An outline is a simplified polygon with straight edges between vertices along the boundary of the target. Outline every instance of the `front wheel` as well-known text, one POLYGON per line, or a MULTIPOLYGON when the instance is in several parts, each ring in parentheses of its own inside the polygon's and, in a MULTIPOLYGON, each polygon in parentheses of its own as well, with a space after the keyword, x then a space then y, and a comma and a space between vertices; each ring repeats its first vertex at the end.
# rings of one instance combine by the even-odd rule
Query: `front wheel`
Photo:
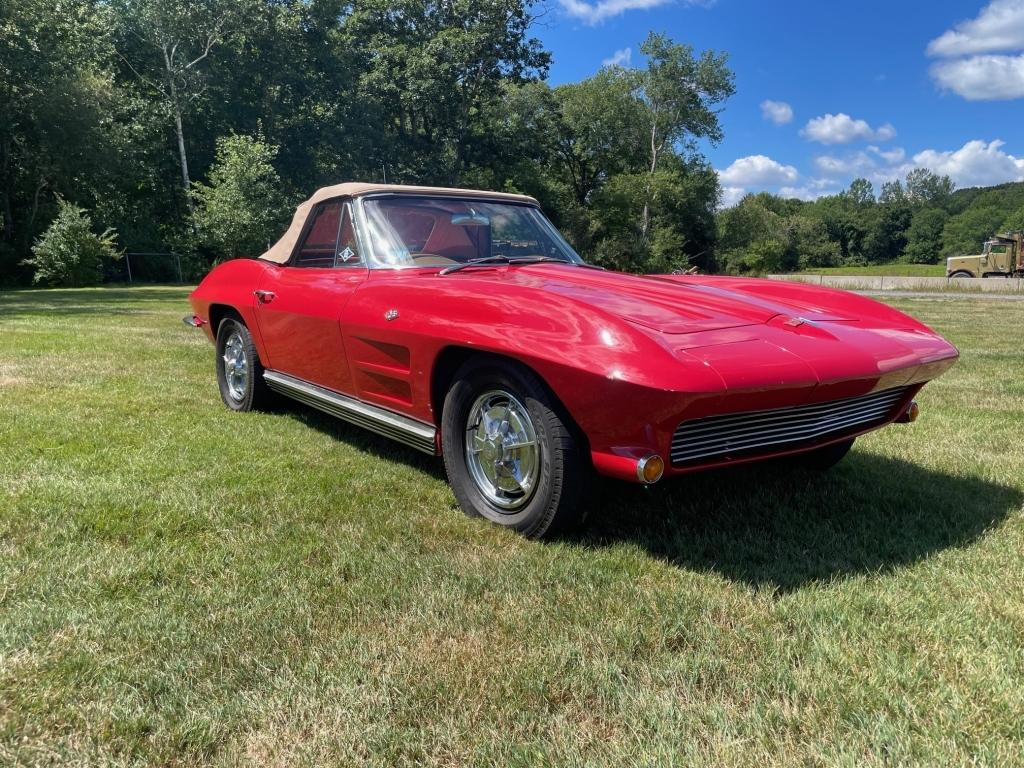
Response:
POLYGON ((218 384, 223 402, 231 409, 237 411, 247 411, 264 408, 268 404, 271 394, 263 378, 263 370, 251 335, 246 326, 237 318, 229 317, 220 322, 216 340, 216 364, 218 384))
POLYGON ((959 270, 954 272, 949 275, 949 279, 954 279, 973 278, 973 275, 969 272, 963 270, 959 270))
POLYGON ((583 520, 583 501, 587 472, 580 445, 569 421, 543 382, 529 370, 509 361, 481 358, 464 363, 445 399, 442 416, 442 444, 445 465, 450 484, 463 511, 470 516, 481 516, 534 539, 573 527, 583 520))

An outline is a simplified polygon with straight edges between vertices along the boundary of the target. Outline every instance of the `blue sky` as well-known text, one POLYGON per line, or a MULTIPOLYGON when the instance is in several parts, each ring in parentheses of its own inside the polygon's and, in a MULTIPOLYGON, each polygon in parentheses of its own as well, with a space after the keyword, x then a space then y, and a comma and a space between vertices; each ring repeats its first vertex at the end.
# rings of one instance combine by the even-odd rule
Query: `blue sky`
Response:
POLYGON ((738 91, 720 115, 726 137, 719 146, 702 148, 720 175, 728 204, 746 192, 766 190, 809 199, 841 190, 856 176, 868 177, 879 191, 881 183, 922 165, 950 175, 962 188, 1024 179, 1024 0, 861 0, 853 4, 823 0, 549 0, 549 10, 535 31, 553 55, 552 84, 587 78, 608 61, 643 66, 638 47, 651 29, 701 49, 728 52, 738 91))

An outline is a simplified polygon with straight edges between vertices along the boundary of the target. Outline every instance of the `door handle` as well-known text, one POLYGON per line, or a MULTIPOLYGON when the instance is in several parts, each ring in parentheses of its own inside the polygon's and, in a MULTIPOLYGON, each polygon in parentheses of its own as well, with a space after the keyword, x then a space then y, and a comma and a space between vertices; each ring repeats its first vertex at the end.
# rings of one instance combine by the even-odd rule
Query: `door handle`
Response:
POLYGON ((259 290, 254 291, 254 295, 260 304, 267 304, 271 302, 276 298, 276 294, 273 291, 259 290))

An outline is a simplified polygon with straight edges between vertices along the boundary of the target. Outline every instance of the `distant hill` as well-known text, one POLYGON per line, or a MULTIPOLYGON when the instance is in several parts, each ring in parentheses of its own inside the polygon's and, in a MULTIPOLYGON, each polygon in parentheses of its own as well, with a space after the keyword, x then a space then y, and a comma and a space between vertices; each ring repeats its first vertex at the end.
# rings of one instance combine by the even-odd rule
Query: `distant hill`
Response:
POLYGON ((949 209, 950 217, 943 230, 942 257, 979 252, 982 242, 996 232, 1006 229, 1024 229, 1024 182, 1013 182, 990 187, 975 187, 956 190, 950 198, 949 209))

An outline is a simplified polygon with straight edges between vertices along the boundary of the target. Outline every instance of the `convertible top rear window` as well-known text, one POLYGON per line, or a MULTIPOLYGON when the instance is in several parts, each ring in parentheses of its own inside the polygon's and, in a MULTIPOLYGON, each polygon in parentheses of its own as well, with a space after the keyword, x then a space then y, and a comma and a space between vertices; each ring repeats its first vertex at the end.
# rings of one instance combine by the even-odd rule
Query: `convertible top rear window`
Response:
POLYGON ((484 258, 498 257, 515 258, 545 257, 577 263, 582 260, 536 207, 512 203, 466 200, 447 197, 393 196, 367 199, 363 202, 374 259, 381 266, 449 266, 484 258))

